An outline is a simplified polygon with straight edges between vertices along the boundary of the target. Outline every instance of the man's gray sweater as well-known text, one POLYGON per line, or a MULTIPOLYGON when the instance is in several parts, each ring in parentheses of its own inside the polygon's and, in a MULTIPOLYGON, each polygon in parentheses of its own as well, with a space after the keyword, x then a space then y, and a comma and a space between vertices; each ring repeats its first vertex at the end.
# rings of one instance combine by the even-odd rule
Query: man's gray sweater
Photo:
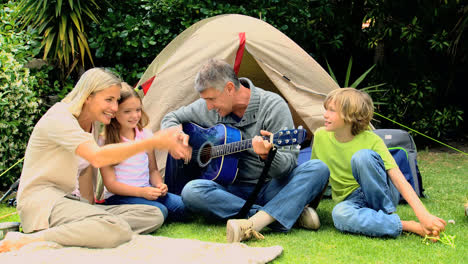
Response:
MULTIPOLYGON (((243 86, 251 89, 251 95, 249 103, 244 115, 239 121, 232 117, 232 114, 222 117, 214 110, 208 111, 206 103, 204 99, 199 99, 189 105, 180 108, 165 115, 161 122, 161 128, 166 128, 189 122, 195 123, 206 128, 219 124, 229 125, 240 130, 242 135, 242 139, 250 139, 260 134, 260 130, 264 130, 275 133, 285 128, 292 129, 293 125, 292 117, 287 104, 279 95, 254 86, 252 82, 246 78, 240 78, 240 81, 243 86)), ((256 183, 264 167, 264 163, 252 149, 239 153, 239 171, 235 183, 256 183)), ((297 152, 285 151, 279 149, 271 165, 269 172, 269 177, 280 178, 289 174, 296 166, 297 152)))

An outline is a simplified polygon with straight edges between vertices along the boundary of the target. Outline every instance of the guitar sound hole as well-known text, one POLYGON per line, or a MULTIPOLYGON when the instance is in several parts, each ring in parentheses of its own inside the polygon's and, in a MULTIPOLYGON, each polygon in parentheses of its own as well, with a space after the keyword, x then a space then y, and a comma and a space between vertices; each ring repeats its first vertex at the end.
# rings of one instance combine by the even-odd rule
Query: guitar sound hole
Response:
POLYGON ((206 145, 202 147, 201 151, 200 160, 201 164, 206 165, 211 159, 211 145, 207 144, 206 145))

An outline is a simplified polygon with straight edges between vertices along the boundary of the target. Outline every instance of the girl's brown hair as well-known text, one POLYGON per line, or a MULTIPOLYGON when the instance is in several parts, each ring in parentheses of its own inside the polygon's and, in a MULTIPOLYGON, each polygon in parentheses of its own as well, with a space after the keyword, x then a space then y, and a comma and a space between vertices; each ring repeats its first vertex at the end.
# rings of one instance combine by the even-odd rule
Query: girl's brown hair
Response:
POLYGON ((336 89, 329 93, 326 98, 323 105, 327 110, 330 103, 333 102, 342 119, 347 123, 351 123, 351 132, 354 136, 365 130, 369 129, 371 120, 373 119, 374 107, 371 97, 365 92, 352 88, 343 88, 341 89, 336 89))
MULTIPOLYGON (((120 125, 116 118, 113 118, 109 124, 105 126, 105 144, 112 144, 121 142, 120 129, 120 125)), ((120 98, 118 101, 119 105, 125 101, 130 98, 138 98, 142 104, 141 98, 139 95, 130 85, 125 82, 122 82, 121 85, 122 86, 120 94, 120 98)), ((141 117, 137 125, 137 129, 141 130, 149 123, 149 118, 142 108, 141 113, 141 117)))

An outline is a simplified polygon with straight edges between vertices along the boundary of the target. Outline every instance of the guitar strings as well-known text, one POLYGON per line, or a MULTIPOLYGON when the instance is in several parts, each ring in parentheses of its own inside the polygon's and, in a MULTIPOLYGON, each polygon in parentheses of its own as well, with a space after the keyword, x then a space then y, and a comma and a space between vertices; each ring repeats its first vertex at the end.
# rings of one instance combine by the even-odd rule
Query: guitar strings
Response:
POLYGON ((241 149, 236 151, 231 151, 231 153, 235 153, 240 152, 246 149, 248 149, 252 147, 252 142, 251 144, 252 139, 247 140, 228 143, 227 144, 211 146, 210 148, 205 148, 194 150, 192 152, 192 157, 194 156, 198 156, 198 152, 202 155, 206 155, 214 153, 211 151, 215 148, 221 148, 222 150, 219 155, 213 155, 210 157, 216 157, 223 156, 224 151, 228 150, 227 149, 235 147, 235 145, 239 145, 239 143, 244 142, 244 146, 240 146, 241 149))
MULTIPOLYGON (((231 153, 237 153, 243 151, 247 149, 252 148, 252 139, 247 139, 249 140, 244 140, 240 141, 232 142, 226 144, 211 146, 210 148, 206 148, 194 150, 192 152, 192 157, 196 156, 200 153, 202 155, 206 155, 210 154, 211 157, 217 157, 225 155, 224 151, 237 147, 234 145, 239 145, 240 149, 235 151, 228 151, 231 153), (214 148, 221 148, 220 154, 211 156, 212 153, 214 148), (241 145, 239 144, 244 143, 241 145)), ((268 140, 270 138, 268 137, 263 137, 263 138, 268 140)))

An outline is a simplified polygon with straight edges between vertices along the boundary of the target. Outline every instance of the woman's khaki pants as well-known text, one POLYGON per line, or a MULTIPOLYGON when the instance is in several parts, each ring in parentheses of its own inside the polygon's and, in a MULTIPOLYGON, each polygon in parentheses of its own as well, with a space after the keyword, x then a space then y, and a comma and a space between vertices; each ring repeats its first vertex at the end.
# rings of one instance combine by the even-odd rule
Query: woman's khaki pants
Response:
POLYGON ((38 232, 46 241, 52 241, 65 246, 76 246, 96 248, 108 248, 115 247, 132 239, 133 233, 149 233, 159 228, 164 223, 164 218, 162 213, 159 208, 153 206, 136 204, 116 205, 92 205, 86 202, 63 197, 56 203, 51 212, 49 219, 49 228, 38 232))

